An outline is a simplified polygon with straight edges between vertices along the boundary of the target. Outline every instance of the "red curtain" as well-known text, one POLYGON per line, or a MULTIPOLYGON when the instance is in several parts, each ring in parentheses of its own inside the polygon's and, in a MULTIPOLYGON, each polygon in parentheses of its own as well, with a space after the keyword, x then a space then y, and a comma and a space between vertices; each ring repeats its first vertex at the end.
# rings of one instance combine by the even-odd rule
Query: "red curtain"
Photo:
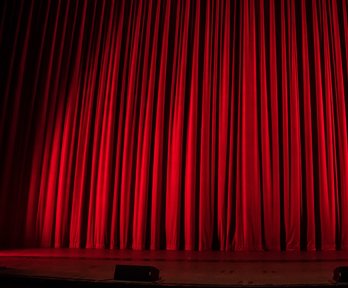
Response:
POLYGON ((291 1, 283 0, 207 1, 182 0, 154 1, 149 0, 119 1, 52 0, 16 1, 1 1, 0 36, 0 140, 0 246, 81 247, 151 249, 289 250, 348 249, 348 160, 347 127, 348 63, 348 2, 344 0, 291 1))

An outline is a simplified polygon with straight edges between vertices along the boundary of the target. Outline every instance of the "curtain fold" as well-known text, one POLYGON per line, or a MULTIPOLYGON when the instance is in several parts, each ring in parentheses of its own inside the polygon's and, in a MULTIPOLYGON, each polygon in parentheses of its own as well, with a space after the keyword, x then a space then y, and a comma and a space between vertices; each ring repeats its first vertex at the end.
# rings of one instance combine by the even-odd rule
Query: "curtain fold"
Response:
POLYGON ((153 0, 114 1, 54 0, 7 1, 0 2, 0 190, 0 247, 74 247, 124 249, 212 250, 323 250, 348 249, 348 148, 347 133, 348 57, 348 0, 247 0, 243 1, 153 0))

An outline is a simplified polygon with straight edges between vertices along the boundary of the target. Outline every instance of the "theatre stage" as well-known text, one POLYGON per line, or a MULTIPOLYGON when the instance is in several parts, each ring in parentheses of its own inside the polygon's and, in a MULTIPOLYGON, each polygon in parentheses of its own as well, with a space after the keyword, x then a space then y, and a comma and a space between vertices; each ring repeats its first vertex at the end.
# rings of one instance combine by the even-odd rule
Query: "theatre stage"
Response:
POLYGON ((227 287, 250 286, 258 285, 265 286, 306 286, 310 285, 319 286, 333 286, 332 273, 335 267, 348 265, 348 252, 335 251, 325 252, 198 252, 172 251, 141 251, 94 249, 27 249, 25 250, 0 250, 0 287, 41 287, 46 286, 65 287, 82 286, 115 287, 164 286, 168 287, 181 286, 227 287), (153 283, 141 283, 114 281, 113 276, 115 264, 144 265, 151 265, 157 267, 160 271, 160 281, 153 283))

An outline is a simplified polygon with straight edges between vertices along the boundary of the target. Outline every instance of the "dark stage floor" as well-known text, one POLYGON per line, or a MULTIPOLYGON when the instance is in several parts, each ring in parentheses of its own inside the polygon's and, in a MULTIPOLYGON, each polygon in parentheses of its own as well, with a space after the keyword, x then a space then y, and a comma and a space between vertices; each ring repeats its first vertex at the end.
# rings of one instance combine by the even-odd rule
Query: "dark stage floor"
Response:
MULTIPOLYGON (((152 265, 160 269, 161 280, 154 285, 159 286, 208 286, 212 287, 231 286, 239 286, 270 285, 279 286, 298 285, 302 286, 307 285, 323 286, 334 285, 332 278, 332 272, 335 267, 348 265, 348 252, 333 251, 329 252, 206 252, 162 251, 131 251, 80 249, 31 249, 27 250, 0 250, 0 284, 5 280, 9 283, 14 279, 25 279, 25 283, 32 281, 70 281, 69 283, 90 283, 109 286, 132 286, 131 282, 121 282, 112 280, 115 264, 152 265)), ((136 283, 134 287, 138 287, 146 284, 136 283)))

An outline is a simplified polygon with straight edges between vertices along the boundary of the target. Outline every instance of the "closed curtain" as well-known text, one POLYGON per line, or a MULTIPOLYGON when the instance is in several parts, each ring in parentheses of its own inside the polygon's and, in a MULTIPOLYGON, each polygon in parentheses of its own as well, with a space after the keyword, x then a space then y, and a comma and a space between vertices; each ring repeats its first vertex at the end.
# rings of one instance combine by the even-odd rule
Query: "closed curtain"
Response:
POLYGON ((320 250, 348 249, 348 150, 347 133, 348 77, 348 0, 262 0, 226 1, 162 0, 102 1, 82 0, 7 0, 0 3, 0 247, 74 247, 123 249, 248 250, 320 250))

